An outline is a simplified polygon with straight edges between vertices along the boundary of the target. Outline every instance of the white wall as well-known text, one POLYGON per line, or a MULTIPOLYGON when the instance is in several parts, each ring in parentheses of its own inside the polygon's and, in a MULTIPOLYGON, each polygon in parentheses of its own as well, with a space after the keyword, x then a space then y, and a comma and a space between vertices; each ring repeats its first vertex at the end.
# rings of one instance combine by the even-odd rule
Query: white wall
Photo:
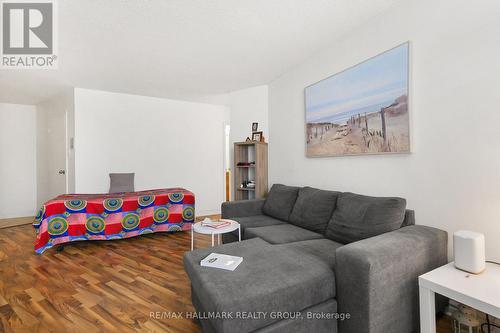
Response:
POLYGON ((36 150, 35 107, 30 105, 0 104, 0 219, 7 218, 34 216, 36 209, 36 150))
POLYGON ((500 84, 500 19, 500 3, 494 0, 474 2, 462 0, 414 0, 403 2, 393 9, 369 21, 339 40, 331 41, 329 49, 317 54, 270 84, 269 91, 270 161, 270 183, 281 183, 316 186, 322 188, 356 192, 371 195, 394 195, 408 198, 408 207, 416 210, 417 223, 442 228, 451 233, 459 229, 475 230, 486 234, 488 259, 500 260, 500 95, 498 91, 500 84), (412 83, 410 91, 411 107, 412 154, 405 155, 341 157, 333 158, 305 158, 304 95, 304 87, 408 40, 411 42, 412 83))
POLYGON ((223 153, 224 123, 228 121, 228 112, 226 107, 221 106, 99 91, 82 89, 75 89, 75 149, 76 193, 103 193, 109 190, 109 172, 136 172, 135 186, 137 190, 171 187, 184 187, 194 192, 197 200, 197 214, 202 215, 220 211, 220 205, 224 198, 224 157, 223 153))
POLYGON ((268 142, 268 86, 264 85, 236 91, 229 93, 229 102, 231 131, 230 135, 232 143, 245 141, 247 137, 251 137, 251 126, 254 121, 259 123, 258 131, 262 131, 268 142))

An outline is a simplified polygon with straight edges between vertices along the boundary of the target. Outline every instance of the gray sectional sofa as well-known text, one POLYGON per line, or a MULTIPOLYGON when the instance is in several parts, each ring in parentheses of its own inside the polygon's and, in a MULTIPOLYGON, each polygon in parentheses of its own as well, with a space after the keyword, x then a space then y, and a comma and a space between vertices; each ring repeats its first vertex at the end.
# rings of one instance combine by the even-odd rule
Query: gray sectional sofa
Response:
POLYGON ((321 190, 309 187, 294 187, 277 184, 273 186, 266 199, 231 202, 222 204, 222 217, 237 220, 241 225, 243 242, 236 242, 237 234, 226 234, 223 238, 225 244, 214 248, 195 250, 184 255, 185 268, 191 280, 193 304, 201 316, 201 324, 204 332, 232 333, 237 332, 327 332, 354 333, 409 333, 418 331, 418 276, 447 262, 447 232, 415 223, 414 211, 406 210, 406 201, 401 198, 371 197, 350 193, 321 190), (243 263, 233 272, 202 267, 198 263, 211 252, 242 256, 243 263))

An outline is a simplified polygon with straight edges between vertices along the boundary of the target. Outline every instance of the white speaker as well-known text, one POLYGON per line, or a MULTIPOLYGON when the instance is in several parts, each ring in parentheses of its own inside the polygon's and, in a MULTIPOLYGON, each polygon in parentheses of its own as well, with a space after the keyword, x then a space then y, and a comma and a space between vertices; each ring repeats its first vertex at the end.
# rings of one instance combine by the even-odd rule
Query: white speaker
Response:
POLYGON ((483 234, 470 231, 461 230, 454 233, 453 238, 454 259, 456 268, 474 274, 480 274, 485 268, 485 238, 483 234))

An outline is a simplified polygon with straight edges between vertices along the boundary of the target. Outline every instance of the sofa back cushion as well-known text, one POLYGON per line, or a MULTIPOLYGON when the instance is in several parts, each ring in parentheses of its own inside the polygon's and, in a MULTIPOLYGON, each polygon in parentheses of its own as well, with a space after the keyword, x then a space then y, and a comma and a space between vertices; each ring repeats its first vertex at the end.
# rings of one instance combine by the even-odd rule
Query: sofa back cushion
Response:
POLYGON ((284 221, 288 221, 294 205, 296 201, 298 195, 299 187, 288 186, 280 184, 274 184, 271 189, 265 202, 263 206, 263 212, 267 215, 284 221))
POLYGON ((337 202, 337 207, 326 229, 325 236, 330 239, 345 244, 371 237, 398 229, 402 226, 405 215, 406 200, 402 198, 392 197, 372 197, 346 192, 339 195, 337 202))
POLYGON ((290 223, 303 228, 322 234, 324 233, 329 221, 336 206, 337 198, 340 192, 322 190, 310 187, 304 187, 299 190, 297 199, 289 219, 290 223))

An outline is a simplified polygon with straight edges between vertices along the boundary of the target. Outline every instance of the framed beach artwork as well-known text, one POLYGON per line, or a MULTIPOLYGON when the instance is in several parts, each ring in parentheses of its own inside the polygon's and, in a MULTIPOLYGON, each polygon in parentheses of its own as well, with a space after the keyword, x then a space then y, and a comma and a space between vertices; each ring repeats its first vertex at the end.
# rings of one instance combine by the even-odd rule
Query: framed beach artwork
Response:
POLYGON ((396 153, 410 153, 408 92, 409 88, 409 43, 407 42, 332 76, 305 88, 306 140, 306 156, 313 157, 396 153))

